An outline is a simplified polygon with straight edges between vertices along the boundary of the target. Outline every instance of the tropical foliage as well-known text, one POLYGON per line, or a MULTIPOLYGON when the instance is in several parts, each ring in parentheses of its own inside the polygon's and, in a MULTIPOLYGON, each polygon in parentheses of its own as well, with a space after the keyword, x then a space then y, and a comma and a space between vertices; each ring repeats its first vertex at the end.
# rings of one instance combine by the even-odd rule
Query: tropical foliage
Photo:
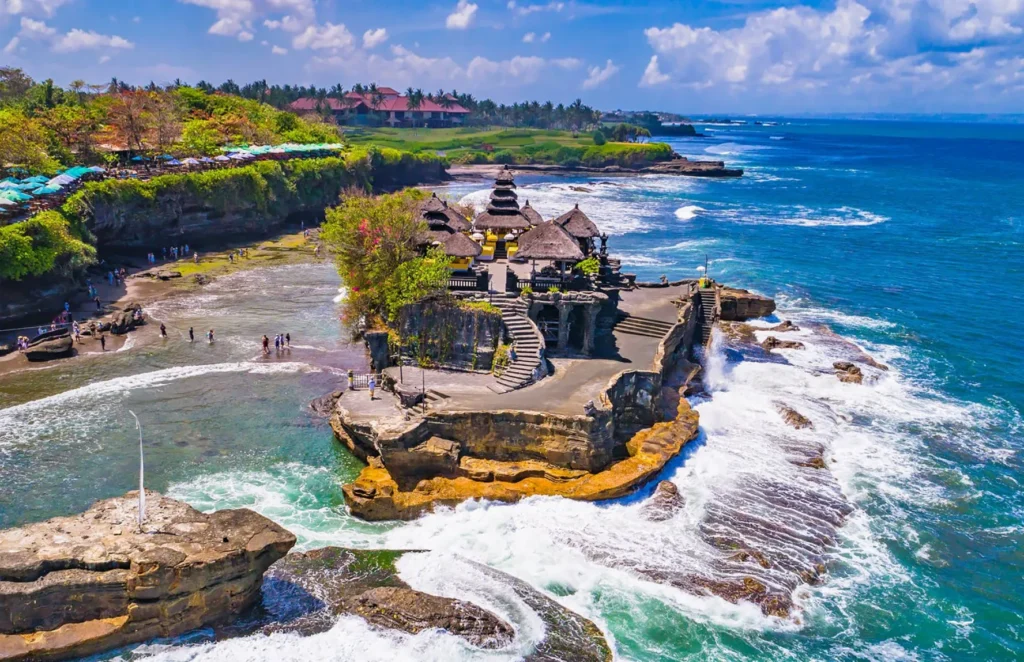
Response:
POLYGON ((182 156, 210 155, 226 144, 293 142, 298 143, 332 142, 338 139, 337 127, 326 122, 302 118, 257 100, 193 88, 177 83, 162 89, 152 84, 144 88, 135 88, 116 80, 104 85, 89 85, 76 80, 66 90, 54 85, 52 79, 37 83, 19 69, 4 67, 0 69, 0 163, 48 173, 61 165, 99 163, 110 150, 131 150, 137 152, 167 152, 182 156))
POLYGON ((415 212, 417 204, 426 196, 424 192, 413 188, 401 192, 375 197, 357 195, 349 196, 338 206, 327 211, 321 237, 334 254, 338 270, 348 291, 345 314, 347 319, 354 322, 360 318, 395 320, 402 306, 445 289, 450 272, 450 260, 440 251, 431 251, 424 257, 419 256, 416 247, 427 227, 415 212))

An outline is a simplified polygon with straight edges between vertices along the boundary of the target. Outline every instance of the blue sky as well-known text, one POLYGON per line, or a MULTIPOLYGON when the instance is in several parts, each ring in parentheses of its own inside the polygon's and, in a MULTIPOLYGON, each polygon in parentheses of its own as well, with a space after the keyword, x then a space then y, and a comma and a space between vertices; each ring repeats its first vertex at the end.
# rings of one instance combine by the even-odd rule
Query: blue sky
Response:
POLYGON ((826 2, 764 2, 757 0, 681 1, 545 0, 0 0, 0 62, 65 85, 76 78, 99 84, 114 76, 135 83, 235 79, 328 85, 374 81, 397 88, 458 89, 504 102, 527 99, 570 102, 577 97, 600 108, 659 109, 689 113, 950 112, 1020 112, 1024 107, 1024 0, 842 0, 826 2))

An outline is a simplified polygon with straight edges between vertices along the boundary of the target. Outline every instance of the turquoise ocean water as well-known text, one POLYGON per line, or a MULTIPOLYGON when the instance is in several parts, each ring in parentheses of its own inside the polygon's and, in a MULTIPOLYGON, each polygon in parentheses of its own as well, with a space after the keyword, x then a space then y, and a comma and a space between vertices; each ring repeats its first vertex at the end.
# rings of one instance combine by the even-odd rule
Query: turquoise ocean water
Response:
MULTIPOLYGON (((742 179, 519 177, 519 193, 548 218, 578 203, 611 237, 609 249, 642 278, 697 276, 706 258, 715 279, 773 296, 780 303, 777 318, 797 321, 805 348, 763 362, 719 339, 707 363, 708 397, 695 401, 705 434, 661 476, 678 484, 687 506, 673 519, 655 524, 639 517, 642 498, 598 505, 537 498, 512 506, 470 504, 407 524, 365 525, 345 514, 338 487, 359 465, 332 443, 329 430, 303 409, 310 398, 332 389, 345 369, 364 365, 337 322, 338 279, 327 266, 286 267, 232 280, 151 310, 173 329, 216 325, 218 344, 189 347, 140 336, 135 346, 102 361, 85 361, 9 376, 0 381, 0 520, 4 526, 80 509, 88 501, 133 488, 133 435, 126 409, 142 416, 154 447, 148 462, 153 486, 204 509, 251 506, 296 531, 304 548, 331 544, 435 549, 431 563, 406 564, 402 575, 414 586, 456 596, 481 595, 451 559, 455 553, 492 565, 532 583, 599 624, 624 660, 987 660, 1024 658, 1024 499, 1020 497, 1024 343, 1020 331, 1024 305, 1024 127, 1009 125, 775 119, 762 125, 706 126, 707 137, 672 142, 677 151, 692 158, 718 158, 747 171, 742 179), (819 559, 829 569, 823 583, 794 589, 795 610, 789 619, 766 617, 756 608, 683 592, 645 578, 665 572, 731 573, 707 538, 712 531, 741 529, 743 541, 772 559, 772 568, 748 570, 767 584, 790 585, 792 559, 819 559), (891 366, 888 372, 866 369, 865 385, 839 384, 830 364, 860 350, 891 366), (290 356, 259 359, 258 336, 288 331, 302 340, 290 356), (806 447, 821 448, 828 470, 800 468, 786 458, 806 447), (775 410, 780 401, 813 419, 812 431, 785 427, 775 410), (829 504, 841 500, 853 510, 842 522, 831 521, 829 504)), ((304 639, 289 635, 142 648, 137 654, 166 659, 515 659, 529 648, 525 639, 506 651, 478 652, 438 632, 412 637, 381 634, 345 618, 332 631, 304 639)), ((444 189, 453 198, 481 202, 488 186, 461 182, 444 189)), ((527 633, 530 619, 498 599, 491 606, 527 633)))

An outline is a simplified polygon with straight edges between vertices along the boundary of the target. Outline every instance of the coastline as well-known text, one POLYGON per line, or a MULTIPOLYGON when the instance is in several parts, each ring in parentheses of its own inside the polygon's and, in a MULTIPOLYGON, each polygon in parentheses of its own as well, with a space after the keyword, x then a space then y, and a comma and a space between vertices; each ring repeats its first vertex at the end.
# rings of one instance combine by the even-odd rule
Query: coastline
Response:
MULTIPOLYGON (((734 178, 743 176, 743 169, 726 168, 723 161, 690 161, 684 158, 679 158, 649 166, 630 168, 619 166, 611 166, 596 168, 581 166, 550 165, 544 164, 509 164, 508 167, 518 172, 568 176, 577 175, 631 176, 648 175, 668 175, 710 178, 734 178)), ((450 166, 447 171, 453 181, 484 181, 491 180, 507 166, 503 164, 467 164, 450 166)))
POLYGON ((116 261, 121 259, 129 275, 121 283, 111 286, 103 277, 94 283, 103 306, 101 310, 95 310, 91 301, 79 296, 71 297, 73 318, 84 328, 92 322, 99 323, 131 305, 141 305, 147 322, 125 334, 118 335, 106 333, 106 350, 99 349, 98 337, 82 336, 81 342, 73 344, 76 351, 72 356, 40 363, 30 363, 19 350, 0 357, 0 377, 26 370, 41 369, 63 364, 68 360, 93 358, 121 350, 131 340, 142 339, 142 345, 157 339, 159 322, 149 317, 145 310, 155 303, 194 292, 219 277, 243 271, 266 267, 313 262, 318 259, 313 256, 314 234, 307 241, 301 233, 288 232, 258 241, 248 238, 239 238, 220 246, 218 250, 200 254, 200 263, 196 264, 189 258, 177 260, 158 260, 155 265, 142 268, 133 265, 134 257, 112 257, 116 261), (227 255, 240 249, 246 249, 250 257, 230 261, 227 255))

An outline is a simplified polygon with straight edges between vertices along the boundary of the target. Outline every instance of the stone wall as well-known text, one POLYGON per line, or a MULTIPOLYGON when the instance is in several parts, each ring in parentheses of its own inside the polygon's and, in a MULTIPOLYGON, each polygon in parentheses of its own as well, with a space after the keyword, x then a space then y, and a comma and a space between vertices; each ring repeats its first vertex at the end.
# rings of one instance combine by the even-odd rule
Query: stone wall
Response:
POLYGON ((524 411, 506 410, 500 411, 435 412, 428 415, 426 423, 432 435, 455 441, 460 444, 462 454, 478 458, 506 461, 541 460, 557 466, 594 472, 602 469, 614 459, 617 443, 612 433, 611 416, 599 411, 595 416, 566 416, 524 411))
POLYGON ((464 370, 490 371, 496 349, 504 335, 504 326, 500 312, 460 306, 447 299, 439 298, 419 302, 405 306, 401 311, 397 331, 403 345, 403 354, 421 362, 425 359, 432 363, 464 370))
POLYGON ((602 404, 611 411, 615 438, 624 441, 642 429, 650 427, 658 421, 657 399, 661 388, 662 379, 661 374, 649 371, 632 370, 621 372, 612 379, 605 391, 601 393, 602 404))
POLYGON ((695 306, 692 301, 683 304, 679 310, 677 323, 672 327, 659 344, 652 365, 652 370, 664 378, 675 362, 688 356, 692 348, 700 322, 695 306))

